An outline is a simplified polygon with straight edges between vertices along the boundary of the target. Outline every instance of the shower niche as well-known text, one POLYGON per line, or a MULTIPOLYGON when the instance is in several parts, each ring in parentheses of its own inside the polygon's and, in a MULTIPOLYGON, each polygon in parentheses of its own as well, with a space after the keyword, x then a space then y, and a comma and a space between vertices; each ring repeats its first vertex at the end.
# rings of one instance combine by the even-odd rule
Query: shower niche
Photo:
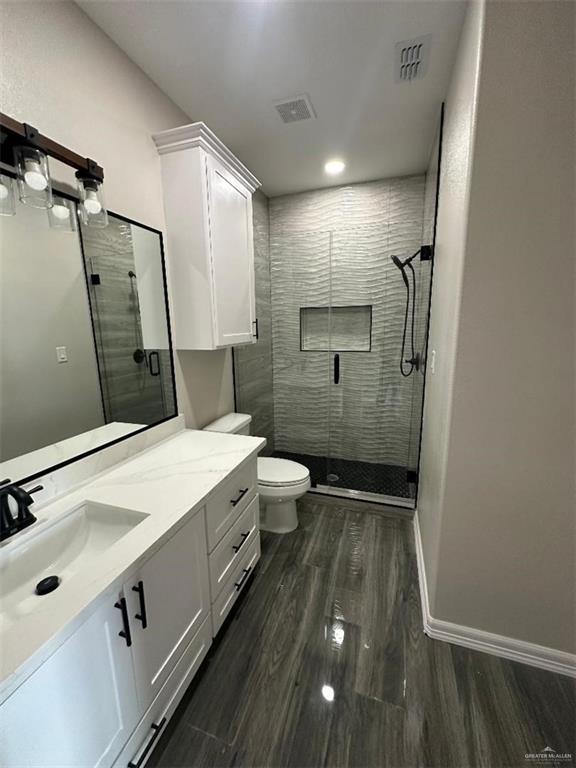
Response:
POLYGON ((350 306, 312 307, 300 307, 300 346, 302 351, 329 351, 370 352, 371 348, 372 316, 372 305, 350 306))

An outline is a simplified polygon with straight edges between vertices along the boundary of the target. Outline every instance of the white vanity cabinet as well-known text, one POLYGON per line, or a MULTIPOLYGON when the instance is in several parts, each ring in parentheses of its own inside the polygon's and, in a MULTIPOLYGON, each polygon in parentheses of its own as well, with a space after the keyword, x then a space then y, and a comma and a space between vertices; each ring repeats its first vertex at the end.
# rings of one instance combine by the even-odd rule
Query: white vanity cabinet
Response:
POLYGON ((201 509, 166 542, 116 591, 108 593, 88 620, 45 661, 0 707, 0 764, 3 768, 96 766, 103 768, 113 765, 130 737, 129 748, 135 754, 141 751, 138 737, 149 747, 167 716, 157 717, 146 712, 154 700, 163 712, 170 706, 183 681, 190 679, 202 660, 211 642, 210 601, 204 509, 201 509))
POLYGON ((196 500, 196 511, 177 524, 123 568, 94 601, 86 618, 76 617, 75 631, 0 704, 0 767, 11 768, 143 768, 186 689, 196 673, 234 604, 246 587, 260 557, 256 456, 252 453, 222 477, 204 497, 196 500))
POLYGON ((183 350, 210 350, 254 342, 257 337, 253 243, 252 195, 260 183, 202 122, 155 134, 154 139, 161 157, 164 203, 167 227, 168 257, 175 348, 183 350))
POLYGON ((142 712, 153 701, 176 663, 209 613, 210 607, 204 514, 200 513, 185 525, 123 585, 131 631, 132 652, 138 697, 142 712))
POLYGON ((103 598, 99 608, 0 706, 0 764, 5 768, 61 768, 65 766, 110 766, 140 719, 130 648, 119 634, 123 627, 121 613, 115 606, 118 598, 117 593, 109 593, 103 598))

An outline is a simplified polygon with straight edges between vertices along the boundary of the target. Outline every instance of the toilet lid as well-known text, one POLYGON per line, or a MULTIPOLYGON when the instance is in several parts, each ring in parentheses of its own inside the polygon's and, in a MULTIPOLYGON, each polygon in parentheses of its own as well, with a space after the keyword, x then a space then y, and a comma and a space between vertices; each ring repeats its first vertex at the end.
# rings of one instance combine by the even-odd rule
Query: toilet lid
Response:
POLYGON ((297 485, 306 481, 309 477, 309 470, 304 466, 296 462, 284 459, 269 457, 264 457, 257 460, 258 483, 262 485, 273 486, 286 486, 297 485))

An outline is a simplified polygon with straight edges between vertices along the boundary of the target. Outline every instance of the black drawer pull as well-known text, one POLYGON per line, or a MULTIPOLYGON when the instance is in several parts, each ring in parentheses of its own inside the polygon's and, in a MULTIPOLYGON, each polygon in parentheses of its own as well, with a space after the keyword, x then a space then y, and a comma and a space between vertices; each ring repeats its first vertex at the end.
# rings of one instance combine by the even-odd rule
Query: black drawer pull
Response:
POLYGON ((114 607, 120 610, 122 614, 123 626, 123 630, 118 633, 120 637, 124 638, 128 647, 132 646, 132 641, 127 607, 126 600, 123 596, 119 601, 115 603, 114 607))
POLYGON ((237 545, 233 545, 232 548, 236 553, 240 550, 243 545, 250 534, 250 532, 246 532, 241 534, 241 542, 237 545))
POLYGON ((133 591, 139 594, 140 609, 140 613, 135 613, 135 618, 140 621, 141 621, 143 630, 147 628, 147 617, 143 582, 144 581, 140 580, 137 585, 132 587, 132 591, 133 591))
POLYGON ((246 489, 241 489, 237 498, 230 501, 230 502, 233 507, 237 505, 248 492, 250 488, 244 488, 246 489))
POLYGON ((252 569, 252 567, 251 566, 246 569, 243 570, 243 575, 239 582, 235 583, 236 590, 238 591, 241 589, 252 569))
POLYGON ((152 723, 150 727, 153 731, 153 734, 137 762, 130 761, 128 764, 128 768, 140 768, 155 742, 159 736, 162 729, 166 722, 166 717, 163 717, 161 721, 158 724, 152 723))

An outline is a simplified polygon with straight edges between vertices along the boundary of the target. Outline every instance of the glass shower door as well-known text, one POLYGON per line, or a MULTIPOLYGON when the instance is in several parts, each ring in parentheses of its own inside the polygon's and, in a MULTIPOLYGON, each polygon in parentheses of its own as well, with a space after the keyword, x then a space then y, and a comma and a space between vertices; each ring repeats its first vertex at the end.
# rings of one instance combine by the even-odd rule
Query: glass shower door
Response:
POLYGON ((368 498, 373 495, 409 501, 411 495, 407 473, 413 382, 402 378, 399 368, 400 345, 404 315, 404 284, 390 257, 401 248, 406 251, 419 248, 421 233, 418 228, 403 221, 401 227, 375 225, 338 230, 332 232, 331 271, 330 353, 332 374, 329 387, 329 435, 327 484, 331 490, 368 498))
POLYGON ((287 235, 277 234, 270 238, 273 353, 274 428, 275 456, 290 459, 305 465, 310 471, 312 483, 319 486, 326 483, 329 436, 329 412, 328 389, 330 368, 329 345, 330 279, 330 235, 326 232, 307 232, 287 235))

